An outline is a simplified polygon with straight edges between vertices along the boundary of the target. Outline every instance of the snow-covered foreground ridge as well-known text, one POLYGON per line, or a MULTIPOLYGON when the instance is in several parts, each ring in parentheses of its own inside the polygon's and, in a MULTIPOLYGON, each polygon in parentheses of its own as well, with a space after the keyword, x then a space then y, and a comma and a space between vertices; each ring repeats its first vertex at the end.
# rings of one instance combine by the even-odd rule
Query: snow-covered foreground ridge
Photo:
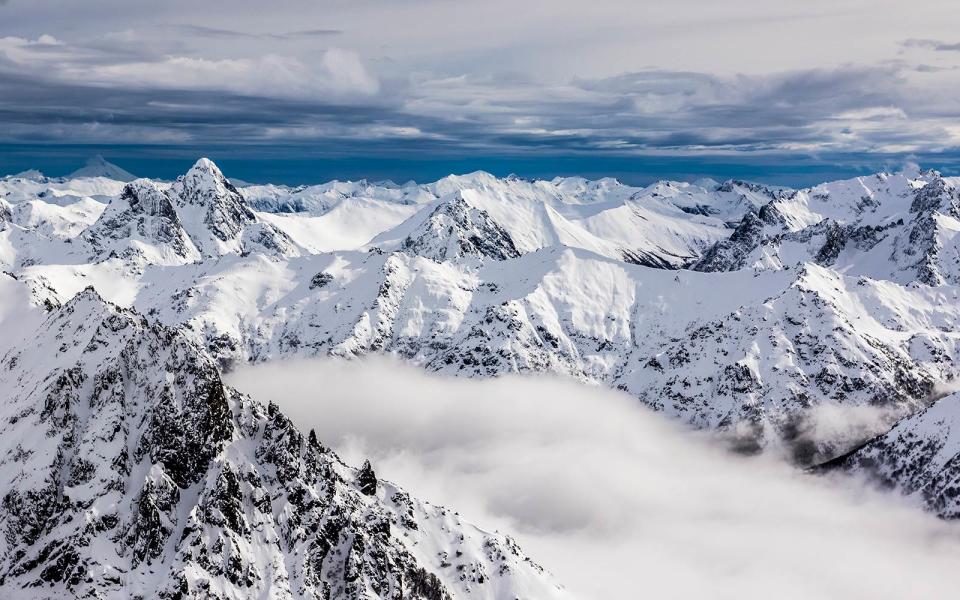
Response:
POLYGON ((299 356, 390 353, 435 372, 466 376, 545 371, 624 390, 645 404, 697 427, 727 431, 745 451, 771 446, 788 450, 802 464, 830 463, 874 472, 948 516, 959 505, 950 473, 960 446, 948 433, 951 396, 924 410, 947 391, 955 375, 960 309, 960 194, 956 180, 918 169, 833 182, 802 190, 740 182, 662 183, 636 189, 613 180, 496 178, 485 173, 448 177, 428 185, 337 181, 308 187, 233 185, 210 160, 203 159, 175 182, 84 177, 51 181, 36 173, 0 179, 0 262, 35 305, 54 311, 90 285, 107 300, 173 329, 228 369, 233 363, 299 356), (911 429, 918 445, 945 439, 934 463, 927 452, 896 453, 912 461, 927 461, 908 481, 890 462, 858 460, 877 453, 883 434, 902 419, 923 420, 933 412, 938 418, 911 429))
POLYGON ((419 501, 391 483, 378 479, 367 462, 361 470, 346 466, 312 434, 304 436, 273 404, 263 406, 223 384, 214 359, 189 336, 105 301, 90 287, 61 307, 48 310, 29 306, 26 289, 7 275, 0 275, 1 324, 8 335, 0 345, 0 490, 4 491, 0 508, 0 596, 12 598, 487 598, 565 598, 565 592, 507 536, 483 531, 461 521, 457 513, 419 501))

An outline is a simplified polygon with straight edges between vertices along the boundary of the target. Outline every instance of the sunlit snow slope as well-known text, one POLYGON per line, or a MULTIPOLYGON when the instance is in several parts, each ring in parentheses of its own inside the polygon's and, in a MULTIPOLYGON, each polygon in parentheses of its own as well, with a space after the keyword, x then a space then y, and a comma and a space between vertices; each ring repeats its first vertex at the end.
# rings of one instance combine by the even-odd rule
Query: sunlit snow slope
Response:
MULTIPOLYGON (((127 183, 96 177, 51 180, 35 174, 0 179, 0 262, 40 305, 59 306, 91 285, 102 298, 177 330, 216 360, 219 367, 291 356, 393 354, 431 371, 482 378, 511 372, 552 372, 626 391, 646 405, 696 427, 724 431, 743 452, 776 448, 804 465, 830 462, 858 471, 867 468, 850 453, 881 454, 878 436, 943 409, 928 408, 957 374, 960 267, 960 194, 955 181, 922 169, 879 174, 797 190, 740 181, 687 183, 664 181, 639 189, 612 180, 497 178, 482 171, 425 184, 338 182, 296 188, 274 185, 235 187, 210 160, 203 159, 175 182, 137 180, 127 183)), ((881 447, 927 473, 925 481, 951 471, 945 452, 908 452, 900 442, 881 447)), ((955 514, 960 503, 951 485, 924 485, 923 501, 946 517, 955 514)), ((909 429, 922 445, 949 436, 935 426, 917 425, 909 429)), ((918 484, 900 480, 909 470, 890 467, 882 476, 912 493, 918 484)))

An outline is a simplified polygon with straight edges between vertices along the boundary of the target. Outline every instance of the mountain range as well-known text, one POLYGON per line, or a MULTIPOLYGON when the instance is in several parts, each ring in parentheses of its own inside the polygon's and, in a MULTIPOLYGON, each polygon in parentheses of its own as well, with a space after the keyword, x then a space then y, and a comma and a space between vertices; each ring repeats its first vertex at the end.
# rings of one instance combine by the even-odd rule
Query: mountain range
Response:
POLYGON ((0 543, 0 590, 32 590, 33 596, 121 597, 127 589, 174 598, 203 592, 211 597, 563 598, 566 593, 507 536, 482 531, 376 477, 372 466, 348 467, 316 437, 298 431, 274 405, 262 406, 222 383, 220 374, 240 364, 297 357, 390 354, 437 374, 489 378, 508 373, 552 373, 621 390, 644 405, 695 428, 715 431, 740 452, 783 452, 801 468, 855 472, 904 493, 945 519, 960 516, 960 394, 954 393, 960 322, 960 180, 915 167, 798 189, 739 181, 659 182, 639 189, 612 179, 557 178, 547 181, 473 173, 428 183, 334 182, 314 186, 234 185, 211 160, 201 159, 177 181, 138 180, 103 161, 64 179, 29 172, 0 179, 0 391, 4 541, 0 543))

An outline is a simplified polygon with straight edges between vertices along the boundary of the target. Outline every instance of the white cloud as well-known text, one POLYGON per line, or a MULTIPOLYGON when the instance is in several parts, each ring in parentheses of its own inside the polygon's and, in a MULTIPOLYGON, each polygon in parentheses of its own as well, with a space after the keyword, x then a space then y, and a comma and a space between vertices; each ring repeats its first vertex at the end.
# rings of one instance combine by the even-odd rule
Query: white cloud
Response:
POLYGON ((237 371, 229 381, 259 399, 276 401, 303 429, 312 428, 354 464, 369 456, 380 475, 395 480, 419 496, 455 507, 474 522, 515 533, 528 552, 584 598, 930 598, 950 596, 955 589, 955 567, 960 556, 960 531, 900 502, 847 481, 807 476, 769 458, 746 458, 730 455, 703 435, 674 427, 624 395, 559 380, 510 377, 489 381, 442 379, 382 359, 350 362, 319 361, 270 364, 237 371))
POLYGON ((52 63, 70 58, 70 53, 63 43, 52 36, 44 34, 33 40, 25 38, 12 36, 0 37, 0 54, 13 63, 26 66, 30 66, 42 63, 52 63))
POLYGON ((308 64, 297 58, 274 55, 267 55, 257 58, 229 59, 214 60, 181 56, 172 56, 156 62, 124 63, 94 67, 65 73, 69 78, 95 83, 116 83, 124 85, 174 89, 189 89, 219 91, 273 97, 313 98, 342 95, 371 95, 379 90, 379 82, 367 72, 357 55, 344 50, 330 49, 323 53, 315 64, 308 64))
POLYGON ((97 120, 102 112, 140 124, 148 117, 137 110, 143 95, 199 91, 184 108, 151 114, 162 125, 198 124, 189 128, 193 141, 240 140, 327 141, 332 128, 335 151, 350 141, 445 140, 444 148, 520 151, 539 149, 646 155, 662 153, 925 153, 957 150, 955 90, 960 83, 958 53, 935 51, 957 47, 952 7, 946 0, 922 0, 920 5, 883 0, 883 9, 866 0, 817 0, 792 6, 754 0, 722 4, 685 0, 654 6, 599 0, 586 7, 577 1, 517 3, 504 0, 337 3, 335 7, 276 1, 267 16, 255 2, 232 3, 226 23, 221 3, 190 4, 177 0, 143 9, 109 0, 57 5, 55 20, 43 3, 16 3, 4 9, 24 31, 47 31, 42 37, 0 37, 0 77, 16 75, 13 92, 39 85, 12 105, 13 115, 43 137, 48 113, 58 114, 65 87, 102 86, 114 93, 87 96, 72 105, 71 120, 97 120), (273 99, 298 100, 302 108, 266 115, 273 99), (230 119, 222 112, 239 94, 251 109, 230 119), (62 88, 48 94, 42 85, 62 88))
POLYGON ((92 56, 90 48, 72 46, 45 33, 35 40, 15 37, 0 38, 0 53, 19 66, 46 70, 43 75, 74 83, 165 89, 217 91, 267 97, 316 99, 333 96, 371 96, 379 91, 380 83, 365 67, 356 52, 330 47, 315 56, 302 57, 267 54, 255 57, 213 59, 193 56, 167 55, 146 60, 126 60, 121 55, 105 62, 100 55, 92 56))
POLYGON ((907 115, 901 108, 895 107, 866 107, 864 108, 846 111, 835 116, 836 119, 843 120, 859 121, 864 120, 880 120, 887 119, 902 120, 907 119, 907 115))

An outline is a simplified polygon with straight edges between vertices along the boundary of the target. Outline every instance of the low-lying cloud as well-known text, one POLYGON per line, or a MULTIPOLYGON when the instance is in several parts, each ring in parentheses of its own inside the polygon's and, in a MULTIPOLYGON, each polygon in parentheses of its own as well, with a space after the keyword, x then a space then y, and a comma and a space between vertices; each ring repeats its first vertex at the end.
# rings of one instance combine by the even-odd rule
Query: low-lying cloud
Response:
POLYGON ((843 479, 808 476, 768 457, 746 458, 729 454, 705 435, 680 429, 621 394, 550 378, 507 377, 484 381, 438 378, 386 360, 280 362, 242 369, 229 376, 231 384, 263 401, 273 400, 305 430, 310 428, 354 465, 369 456, 379 475, 398 482, 419 497, 451 506, 480 526, 508 531, 574 593, 583 598, 936 598, 953 594, 960 551, 960 531, 899 500, 843 479))

